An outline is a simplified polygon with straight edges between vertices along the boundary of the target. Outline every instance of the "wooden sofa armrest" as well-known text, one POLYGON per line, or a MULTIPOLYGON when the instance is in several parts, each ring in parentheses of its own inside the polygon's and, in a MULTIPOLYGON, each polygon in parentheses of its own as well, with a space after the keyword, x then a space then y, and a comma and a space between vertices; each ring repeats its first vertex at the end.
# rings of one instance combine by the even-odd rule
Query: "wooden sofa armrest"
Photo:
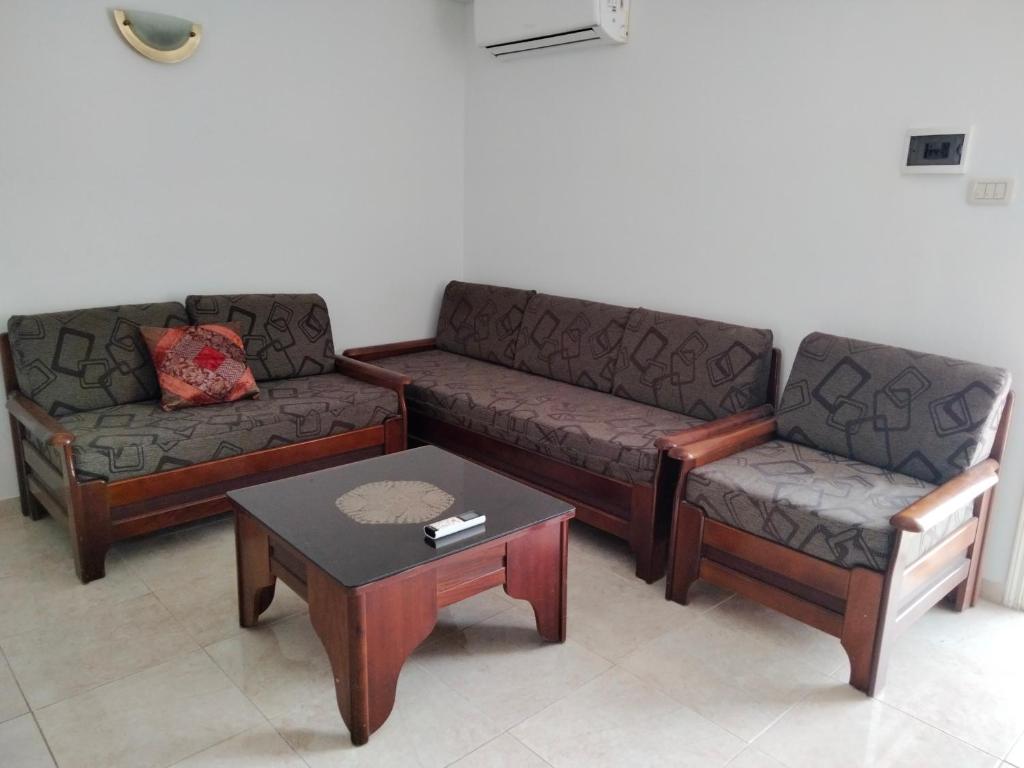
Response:
POLYGON ((355 379, 385 388, 391 389, 403 396, 405 387, 411 382, 411 378, 406 375, 343 355, 336 357, 335 371, 355 379))
POLYGON ((745 424, 772 416, 773 412, 772 405, 765 404, 760 406, 702 424, 659 438, 655 444, 659 450, 666 451, 678 446, 705 440, 712 437, 732 431, 737 427, 745 424))
POLYGON ((66 430, 58 421, 51 416, 37 404, 18 392, 9 394, 7 401, 7 408, 10 414, 31 434, 38 439, 50 445, 59 447, 70 445, 74 440, 74 435, 66 430))
POLYGON ((683 463, 684 473, 689 470, 721 459, 738 452, 767 442, 775 436, 777 423, 774 416, 743 424, 728 432, 716 435, 704 440, 677 446, 669 450, 669 455, 683 463))
POLYGON ((426 351, 435 349, 435 338, 428 338, 416 340, 397 342, 387 344, 348 349, 343 352, 343 357, 366 362, 387 357, 426 351))
POLYGON ((901 530, 916 533, 924 532, 938 524, 949 515, 964 507, 997 483, 999 465, 996 460, 990 458, 972 467, 938 487, 931 492, 893 516, 890 520, 891 525, 901 530))

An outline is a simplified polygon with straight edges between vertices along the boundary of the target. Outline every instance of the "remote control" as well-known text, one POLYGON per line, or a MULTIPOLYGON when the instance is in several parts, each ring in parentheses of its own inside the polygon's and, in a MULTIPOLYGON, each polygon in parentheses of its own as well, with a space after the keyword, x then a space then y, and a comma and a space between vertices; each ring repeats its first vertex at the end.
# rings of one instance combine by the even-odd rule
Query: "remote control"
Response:
POLYGON ((486 520, 486 516, 472 511, 468 512, 426 525, 424 531, 427 538, 434 540, 483 524, 486 520))

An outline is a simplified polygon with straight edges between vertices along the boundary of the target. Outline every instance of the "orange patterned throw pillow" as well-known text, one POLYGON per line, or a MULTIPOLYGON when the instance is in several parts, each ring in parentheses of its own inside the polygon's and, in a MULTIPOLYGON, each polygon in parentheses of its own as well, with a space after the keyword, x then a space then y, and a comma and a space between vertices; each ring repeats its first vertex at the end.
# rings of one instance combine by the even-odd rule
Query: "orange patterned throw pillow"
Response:
POLYGON ((149 350, 157 375, 162 394, 161 407, 168 411, 187 407, 229 402, 258 395, 258 390, 253 373, 247 364, 243 342, 236 324, 209 324, 209 325, 162 328, 144 327, 140 329, 149 350))

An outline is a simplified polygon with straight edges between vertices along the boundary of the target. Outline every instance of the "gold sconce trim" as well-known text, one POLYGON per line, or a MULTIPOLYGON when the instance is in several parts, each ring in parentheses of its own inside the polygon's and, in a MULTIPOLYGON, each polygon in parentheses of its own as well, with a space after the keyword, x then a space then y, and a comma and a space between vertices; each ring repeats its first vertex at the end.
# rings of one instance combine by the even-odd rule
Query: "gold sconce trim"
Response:
POLYGON ((177 63, 187 59, 196 51, 202 36, 202 25, 181 20, 183 25, 192 24, 183 41, 178 47, 171 49, 166 49, 155 47, 144 41, 136 32, 130 15, 131 11, 116 9, 113 13, 117 28, 128 44, 140 54, 151 60, 162 63, 177 63))

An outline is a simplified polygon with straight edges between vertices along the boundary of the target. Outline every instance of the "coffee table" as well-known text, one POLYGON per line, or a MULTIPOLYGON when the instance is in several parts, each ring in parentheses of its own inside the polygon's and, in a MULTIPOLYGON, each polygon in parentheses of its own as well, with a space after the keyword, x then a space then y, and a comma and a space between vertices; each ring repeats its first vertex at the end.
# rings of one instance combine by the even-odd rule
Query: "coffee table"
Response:
POLYGON ((439 609, 501 584, 508 595, 531 602, 538 632, 546 640, 564 643, 566 631, 566 575, 568 523, 575 509, 567 503, 439 449, 428 446, 229 492, 228 496, 235 510, 240 625, 251 628, 271 603, 278 577, 308 602, 311 624, 324 646, 332 666, 339 710, 355 745, 363 744, 386 720, 393 708, 398 678, 405 659, 433 630, 439 609), (433 545, 424 538, 423 524, 470 510, 487 515, 483 529, 469 530, 433 545))

